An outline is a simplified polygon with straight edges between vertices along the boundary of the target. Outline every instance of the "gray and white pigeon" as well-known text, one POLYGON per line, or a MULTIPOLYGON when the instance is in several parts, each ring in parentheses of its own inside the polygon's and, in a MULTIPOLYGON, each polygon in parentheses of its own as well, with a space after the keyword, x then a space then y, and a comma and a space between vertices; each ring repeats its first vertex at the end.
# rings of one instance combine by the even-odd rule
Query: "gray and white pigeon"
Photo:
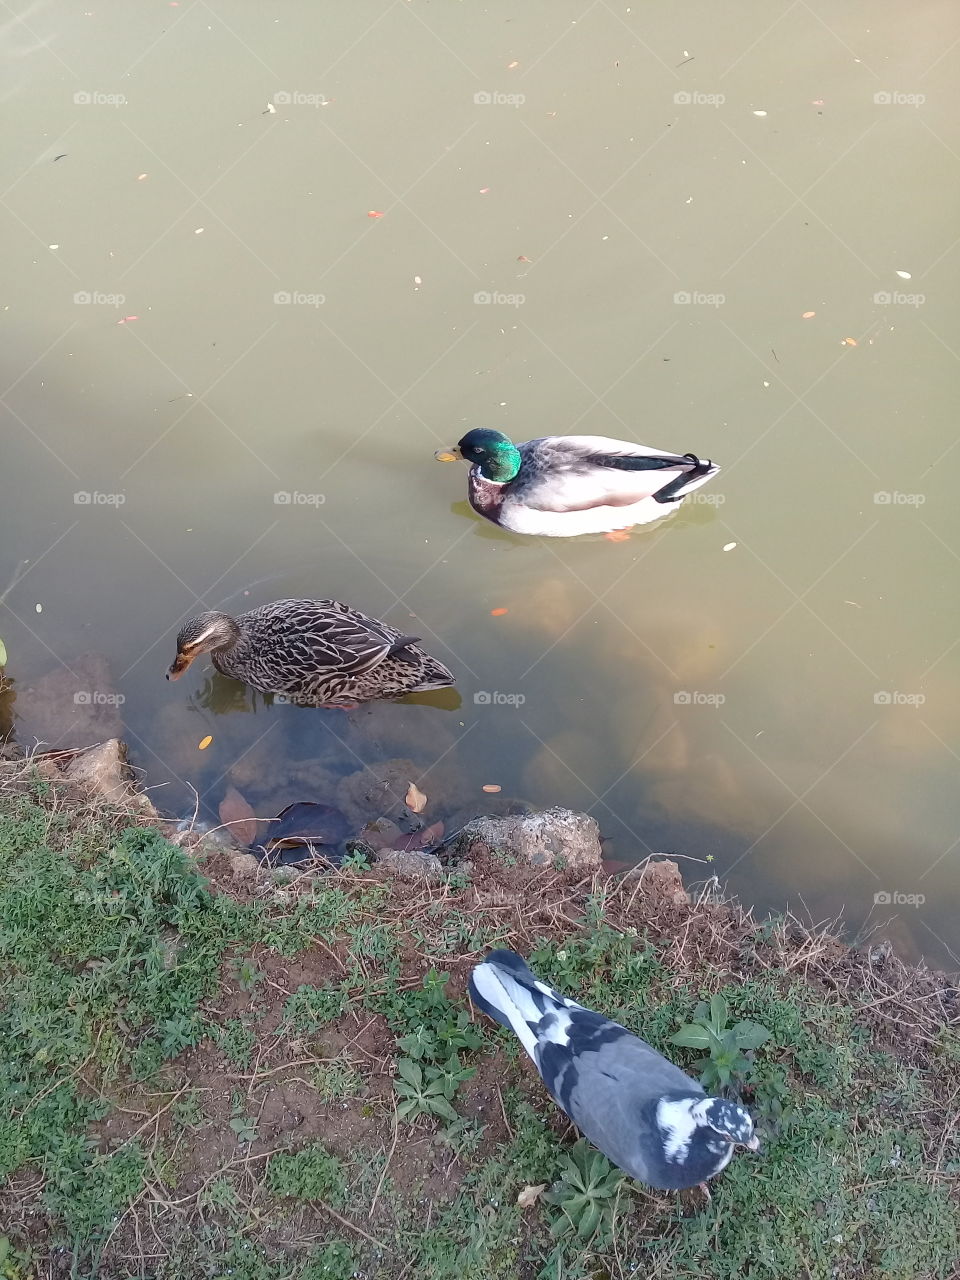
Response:
POLYGON ((661 1190, 677 1190, 695 1186, 720 1173, 732 1158, 736 1145, 757 1151, 759 1144, 750 1115, 742 1106, 726 1099, 708 1096, 697 1082, 624 1027, 558 993, 539 980, 517 953, 498 948, 473 970, 469 985, 471 999, 479 1009, 515 1032, 540 1073, 551 1096, 589 1140, 615 1164, 636 1179, 661 1190))

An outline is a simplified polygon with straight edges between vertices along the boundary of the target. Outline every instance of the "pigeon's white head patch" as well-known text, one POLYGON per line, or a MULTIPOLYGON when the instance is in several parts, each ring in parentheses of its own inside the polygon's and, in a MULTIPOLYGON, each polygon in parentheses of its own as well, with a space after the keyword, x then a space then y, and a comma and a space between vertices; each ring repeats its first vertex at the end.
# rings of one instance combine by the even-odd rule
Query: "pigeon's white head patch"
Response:
POLYGON ((720 1098, 708 1098, 697 1104, 694 1110, 698 1121, 707 1125, 731 1143, 744 1146, 755 1151, 760 1144, 755 1136, 753 1120, 745 1108, 729 1100, 720 1098))
POLYGON ((670 1163, 683 1164, 686 1160, 693 1134, 702 1122, 695 1115, 695 1099, 685 1098, 664 1098, 658 1103, 656 1115, 663 1139, 664 1155, 670 1163))

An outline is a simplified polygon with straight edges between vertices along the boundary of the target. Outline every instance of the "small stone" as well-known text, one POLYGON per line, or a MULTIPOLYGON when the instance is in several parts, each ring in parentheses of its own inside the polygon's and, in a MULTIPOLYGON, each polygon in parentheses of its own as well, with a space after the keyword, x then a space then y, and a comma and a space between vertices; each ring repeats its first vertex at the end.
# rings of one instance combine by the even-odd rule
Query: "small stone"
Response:
POLYGON ((403 879, 425 879, 432 883, 440 882, 443 875, 441 864, 437 856, 420 851, 386 849, 380 852, 376 865, 383 867, 403 879))
POLYGON ((254 855, 245 853, 229 854, 229 861, 231 873, 235 879, 244 880, 255 878, 260 868, 260 862, 254 855))

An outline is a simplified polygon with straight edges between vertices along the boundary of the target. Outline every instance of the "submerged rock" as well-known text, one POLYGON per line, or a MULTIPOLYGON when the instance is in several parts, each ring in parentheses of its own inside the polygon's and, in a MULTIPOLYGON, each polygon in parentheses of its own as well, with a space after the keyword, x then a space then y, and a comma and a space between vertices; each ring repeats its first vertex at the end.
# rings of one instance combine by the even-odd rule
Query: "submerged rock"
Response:
POLYGON ((22 742, 38 741, 44 747, 59 749, 76 748, 118 737, 122 730, 121 706, 123 698, 115 692, 109 665, 106 658, 98 654, 85 654, 70 661, 69 666, 60 666, 26 687, 18 686, 16 699, 17 735, 22 742))
POLYGON ((458 841, 459 858, 475 857, 477 845, 486 846, 490 851, 531 866, 592 872, 600 868, 602 856, 598 825, 595 819, 586 814, 555 807, 544 811, 526 815, 488 816, 477 818, 466 825, 458 841))

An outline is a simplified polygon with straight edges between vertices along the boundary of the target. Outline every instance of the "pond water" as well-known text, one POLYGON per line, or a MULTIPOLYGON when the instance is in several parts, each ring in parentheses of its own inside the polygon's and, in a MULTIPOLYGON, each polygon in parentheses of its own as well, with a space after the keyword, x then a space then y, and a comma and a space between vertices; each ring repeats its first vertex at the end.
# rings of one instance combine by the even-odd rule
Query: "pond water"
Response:
POLYGON ((68 690, 87 679, 80 655, 103 655, 128 742, 162 809, 211 819, 231 783, 267 814, 297 799, 334 803, 339 777, 395 756, 412 760, 434 815, 484 811, 495 783, 502 799, 591 810, 618 861, 676 849, 756 906, 844 919, 851 933, 889 918, 902 951, 949 965, 960 955, 958 510, 948 491, 956 467, 958 104, 958 16, 949 3, 816 5, 541 3, 171 4, 72 6, 39 2, 16 5, 0 35, 8 116, 2 211, 5 251, 0 589, 20 571, 0 613, 13 687, 3 706, 22 742, 39 733, 31 692, 53 670, 68 690), (204 606, 238 609, 289 595, 337 596, 412 633, 458 674, 458 692, 343 713, 270 706, 197 666, 176 686, 163 681, 181 620, 204 606), (482 424, 522 439, 549 433, 601 433, 710 457, 724 466, 695 504, 626 540, 521 540, 480 521, 465 504, 466 468, 434 463, 433 450, 482 424))

